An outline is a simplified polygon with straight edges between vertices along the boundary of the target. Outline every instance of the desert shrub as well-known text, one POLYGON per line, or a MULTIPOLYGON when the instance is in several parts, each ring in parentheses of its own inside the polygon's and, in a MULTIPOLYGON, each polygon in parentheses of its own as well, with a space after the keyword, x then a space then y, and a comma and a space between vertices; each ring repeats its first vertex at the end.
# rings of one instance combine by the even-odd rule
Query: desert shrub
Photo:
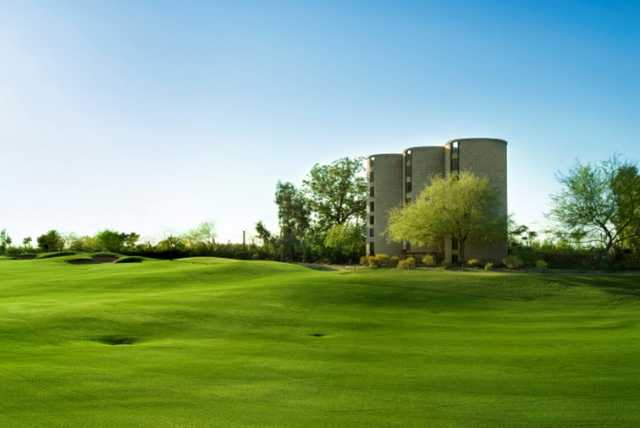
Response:
POLYGON ((381 253, 376 255, 375 256, 376 262, 379 268, 380 267, 389 267, 390 258, 387 254, 381 253))
POLYGON ((487 262, 484 266, 484 270, 487 271, 492 271, 494 266, 495 265, 491 262, 487 262))
POLYGON ((505 266, 510 269, 517 269, 522 268, 524 264, 521 258, 515 255, 509 255, 505 257, 504 257, 502 261, 505 266))
POLYGON ((397 268, 400 269, 406 270, 413 269, 416 267, 416 262, 415 258, 411 257, 408 257, 398 262, 397 268))
POLYGON ((482 264, 480 260, 476 258, 472 258, 468 260, 467 259, 467 264, 469 267, 478 268, 482 266, 482 264))
POLYGON ((535 264, 536 269, 543 272, 548 270, 548 264, 546 261, 542 260, 537 260, 535 264))
POLYGON ((144 261, 144 258, 139 256, 123 256, 114 262, 118 264, 123 263, 140 263, 144 261))
POLYGON ((390 268, 394 268, 397 267, 398 264, 400 260, 401 259, 397 256, 391 256, 389 260, 389 266, 390 268))
POLYGON ((429 254, 427 254, 421 260, 423 265, 430 267, 436 266, 436 261, 434 256, 429 254))

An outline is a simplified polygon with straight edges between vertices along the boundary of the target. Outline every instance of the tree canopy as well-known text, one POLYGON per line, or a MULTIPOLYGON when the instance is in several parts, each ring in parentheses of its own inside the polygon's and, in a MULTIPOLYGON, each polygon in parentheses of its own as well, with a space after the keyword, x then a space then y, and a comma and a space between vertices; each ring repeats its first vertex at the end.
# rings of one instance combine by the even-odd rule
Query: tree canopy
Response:
POLYGON ((554 231, 558 235, 575 243, 601 247, 609 257, 615 258, 618 251, 626 245, 633 245, 640 237, 640 178, 636 165, 614 159, 596 164, 578 164, 565 175, 560 175, 559 180, 563 187, 560 192, 552 196, 553 206, 550 214, 555 223, 554 231))
POLYGON ((461 172, 460 174, 443 177, 436 176, 414 202, 404 207, 396 208, 390 212, 388 234, 393 241, 410 241, 414 244, 431 246, 440 245, 445 238, 451 238, 458 241, 460 263, 464 262, 466 242, 486 242, 506 238, 506 220, 496 213, 497 194, 486 177, 479 177, 470 172, 461 172))
POLYGON ((309 206, 321 230, 327 232, 332 226, 344 224, 352 220, 356 221, 365 219, 366 214, 367 192, 367 183, 363 173, 362 159, 343 158, 326 165, 315 164, 312 168, 308 176, 303 182, 303 187, 306 197, 309 201, 309 206))

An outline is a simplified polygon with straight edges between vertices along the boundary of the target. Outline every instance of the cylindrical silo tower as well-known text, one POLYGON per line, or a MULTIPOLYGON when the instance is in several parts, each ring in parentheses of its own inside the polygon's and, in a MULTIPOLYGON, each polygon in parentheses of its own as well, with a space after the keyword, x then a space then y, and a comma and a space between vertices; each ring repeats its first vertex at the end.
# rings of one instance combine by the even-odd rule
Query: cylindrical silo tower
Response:
MULTIPOLYGON (((488 178, 498 195, 498 202, 495 208, 496 216, 507 216, 507 144, 505 140, 490 138, 462 138, 448 141, 445 146, 444 165, 446 175, 456 171, 469 171, 479 176, 484 176, 488 178)), ((476 258, 483 260, 501 261, 507 253, 507 238, 505 229, 504 240, 488 244, 468 243, 465 249, 465 259, 476 258)), ((457 262, 457 245, 449 240, 445 244, 445 260, 449 262, 457 262)))
POLYGON ((403 154, 377 154, 369 157, 368 164, 369 196, 367 254, 372 255, 383 253, 389 255, 400 255, 402 250, 402 244, 390 241, 386 233, 388 224, 389 211, 403 204, 403 154))
MULTIPOLYGON (((444 175, 444 162, 445 150, 443 146, 421 146, 408 148, 404 152, 404 185, 403 190, 405 205, 413 202, 430 183, 433 176, 440 176, 444 175)), ((426 254, 431 254, 435 255, 439 258, 443 258, 443 244, 433 245, 427 247, 419 246, 407 241, 404 245, 404 249, 407 254, 411 254, 419 258, 426 254)))

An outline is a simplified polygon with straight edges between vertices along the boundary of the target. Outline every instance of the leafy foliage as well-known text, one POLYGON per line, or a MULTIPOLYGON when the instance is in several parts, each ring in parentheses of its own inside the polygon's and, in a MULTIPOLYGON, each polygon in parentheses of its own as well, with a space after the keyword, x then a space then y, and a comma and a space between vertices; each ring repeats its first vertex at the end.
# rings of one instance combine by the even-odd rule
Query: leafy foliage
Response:
POLYGON ((50 230, 50 231, 42 235, 37 238, 38 247, 43 251, 48 252, 61 251, 64 247, 64 240, 58 231, 54 230, 50 230))
POLYGON ((404 259, 403 259, 398 262, 397 268, 402 270, 406 270, 415 269, 416 265, 416 261, 414 257, 408 257, 404 259))
POLYGON ((309 202, 309 206, 320 229, 326 231, 337 225, 342 225, 352 221, 364 221, 366 213, 367 193, 367 183, 363 173, 362 159, 342 158, 328 165, 314 165, 309 174, 308 178, 303 181, 303 187, 305 195, 309 202))
POLYGON ((523 261, 518 256, 514 255, 509 255, 505 257, 504 257, 502 261, 505 266, 510 269, 519 269, 523 267, 524 265, 523 261))
POLYGON ((565 175, 560 176, 560 181, 563 186, 562 191, 552 197, 554 205, 550 215, 555 222, 555 233, 564 239, 578 245, 594 246, 603 249, 604 254, 612 261, 619 256, 621 249, 626 245, 633 245, 640 237, 640 177, 636 166, 629 163, 622 163, 616 158, 597 164, 578 164, 565 175))
POLYGON ((487 178, 477 176, 469 172, 463 172, 458 175, 451 175, 447 177, 434 177, 429 185, 419 196, 415 202, 404 207, 392 210, 390 214, 388 234, 395 241, 410 241, 420 245, 439 245, 444 239, 449 237, 458 241, 460 261, 464 262, 465 246, 467 242, 486 242, 503 239, 506 233, 506 219, 496 214, 497 196, 495 190, 491 187, 487 178))
POLYGON ((0 255, 4 255, 6 253, 7 249, 11 244, 12 240, 5 229, 1 230, 0 231, 0 255))

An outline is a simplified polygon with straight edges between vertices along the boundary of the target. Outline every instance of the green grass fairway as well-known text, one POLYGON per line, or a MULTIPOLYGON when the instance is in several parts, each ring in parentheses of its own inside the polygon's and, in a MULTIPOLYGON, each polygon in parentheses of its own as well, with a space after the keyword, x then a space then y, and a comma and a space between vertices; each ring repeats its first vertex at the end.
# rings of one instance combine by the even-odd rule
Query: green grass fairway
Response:
POLYGON ((70 265, 61 258, 26 261, 0 260, 0 426, 79 427, 225 427, 230 426, 373 427, 506 426, 569 427, 640 426, 640 276, 479 273, 427 271, 322 272, 288 264, 207 259, 116 264, 70 265))

